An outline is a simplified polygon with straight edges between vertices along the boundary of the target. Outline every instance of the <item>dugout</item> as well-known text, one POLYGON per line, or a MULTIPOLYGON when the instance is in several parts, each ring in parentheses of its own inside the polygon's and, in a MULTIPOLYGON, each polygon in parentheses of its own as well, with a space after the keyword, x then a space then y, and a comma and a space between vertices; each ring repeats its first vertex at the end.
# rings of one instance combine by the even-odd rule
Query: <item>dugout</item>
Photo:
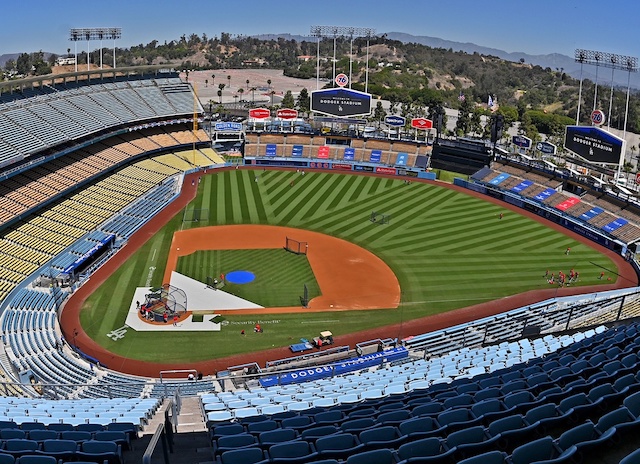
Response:
POLYGON ((97 262, 103 259, 106 255, 110 253, 115 242, 116 236, 113 234, 109 234, 93 246, 86 252, 65 268, 61 273, 60 278, 67 282, 72 282, 76 281, 81 273, 97 262))
POLYGON ((439 169, 470 175, 475 173, 484 167, 489 166, 492 160, 492 155, 489 147, 481 140, 457 139, 453 140, 441 139, 433 147, 430 164, 430 168, 439 169))

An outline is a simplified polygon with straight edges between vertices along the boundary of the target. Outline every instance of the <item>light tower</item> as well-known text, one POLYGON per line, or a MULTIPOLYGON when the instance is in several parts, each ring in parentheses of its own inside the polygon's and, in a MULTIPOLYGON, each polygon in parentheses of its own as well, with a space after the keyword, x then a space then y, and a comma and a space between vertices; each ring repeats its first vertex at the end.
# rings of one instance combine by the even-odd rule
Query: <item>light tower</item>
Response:
POLYGON ((368 87, 368 67, 369 45, 370 38, 375 35, 375 29, 367 28, 344 26, 311 26, 310 31, 312 37, 317 37, 317 89, 319 89, 320 50, 320 40, 324 37, 333 37, 333 80, 335 86, 336 70, 336 42, 338 37, 348 37, 350 40, 350 47, 349 82, 349 88, 351 88, 352 79, 351 72, 352 74, 353 44, 354 38, 367 37, 367 52, 365 86, 365 93, 368 87))
POLYGON ((74 28, 70 29, 70 33, 69 40, 74 42, 75 62, 75 72, 79 71, 78 70, 77 42, 87 40, 87 70, 89 70, 90 64, 90 55, 89 44, 91 40, 100 40, 100 68, 102 69, 103 65, 102 60, 102 41, 112 39, 113 41, 113 68, 116 68, 116 57, 115 40, 121 38, 121 28, 117 27, 109 27, 107 28, 74 28))

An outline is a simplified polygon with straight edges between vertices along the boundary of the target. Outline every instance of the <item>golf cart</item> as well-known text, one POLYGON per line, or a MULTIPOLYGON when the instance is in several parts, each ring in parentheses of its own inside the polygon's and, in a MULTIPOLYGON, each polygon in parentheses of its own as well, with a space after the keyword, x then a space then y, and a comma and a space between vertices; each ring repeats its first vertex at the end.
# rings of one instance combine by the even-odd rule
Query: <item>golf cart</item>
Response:
POLYGON ((334 342, 332 332, 328 331, 324 331, 322 332, 321 332, 319 337, 314 337, 313 340, 313 345, 318 348, 322 346, 334 344, 332 343, 334 342))

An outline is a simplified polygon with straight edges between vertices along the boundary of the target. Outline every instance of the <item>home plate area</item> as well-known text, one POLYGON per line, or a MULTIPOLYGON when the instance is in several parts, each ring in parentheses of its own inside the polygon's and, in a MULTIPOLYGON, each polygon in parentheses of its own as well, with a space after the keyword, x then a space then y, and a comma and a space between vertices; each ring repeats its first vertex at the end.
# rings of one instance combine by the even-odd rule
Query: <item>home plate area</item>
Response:
POLYGON ((221 331, 221 324, 212 321, 218 311, 245 309, 259 309, 263 307, 219 289, 215 289, 203 283, 173 271, 171 275, 170 286, 179 290, 186 295, 186 310, 192 313, 186 318, 181 318, 174 327, 172 318, 169 318, 168 323, 147 321, 140 317, 138 305, 148 301, 149 293, 157 289, 146 287, 138 287, 133 295, 125 323, 130 328, 137 331, 221 331), (200 312, 205 313, 202 322, 193 322, 193 314, 200 312))

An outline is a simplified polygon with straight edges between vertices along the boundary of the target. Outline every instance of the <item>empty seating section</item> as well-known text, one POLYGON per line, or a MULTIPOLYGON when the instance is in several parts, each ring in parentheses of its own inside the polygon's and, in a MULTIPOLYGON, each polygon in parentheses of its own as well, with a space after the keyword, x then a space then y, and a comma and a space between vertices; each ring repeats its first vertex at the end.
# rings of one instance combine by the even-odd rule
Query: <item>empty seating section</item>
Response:
MULTIPOLYGON (((607 452, 612 444, 618 446, 625 434, 634 434, 640 426, 640 379, 638 349, 638 323, 632 323, 612 329, 600 328, 575 334, 565 344, 557 337, 557 349, 505 368, 471 377, 462 376, 443 382, 427 380, 428 365, 433 361, 420 359, 352 374, 298 384, 265 388, 255 385, 233 391, 201 394, 203 409, 207 415, 214 454, 222 463, 251 458, 253 463, 269 456, 274 462, 284 458, 289 462, 313 462, 323 459, 336 459, 351 462, 466 462, 527 463, 534 462, 582 462, 587 453, 607 452), (375 397, 365 395, 379 379, 383 380, 375 397), (386 392, 400 378, 407 389, 386 392), (302 401, 307 403, 306 409, 297 407, 302 401)), ((521 339, 517 343, 535 345, 538 340, 521 339)))
MULTIPOLYGON (((60 194, 75 188, 78 183, 87 181, 93 177, 101 174, 117 165, 143 153, 148 140, 146 131, 134 134, 129 134, 125 142, 120 138, 115 138, 113 146, 107 142, 95 144, 51 161, 45 165, 41 165, 0 182, 0 225, 28 212, 53 196, 60 194), (134 143, 139 142, 140 147, 134 143)), ((208 166, 216 163, 197 151, 195 166, 208 166)), ((163 133, 176 143, 169 133, 163 133)), ((158 149, 158 145, 153 143, 153 149, 158 149)), ((194 165, 190 165, 187 169, 193 169, 194 165)))
MULTIPOLYGON (((580 201, 564 209, 565 213, 598 229, 605 231, 605 227, 618 219, 618 217, 624 218, 630 222, 612 230, 608 230, 608 233, 626 243, 632 243, 640 238, 640 216, 632 211, 624 209, 614 201, 607 201, 605 193, 600 196, 590 193, 586 193, 580 197, 580 201), (588 219, 580 217, 595 207, 599 207, 605 210, 594 215, 587 215, 588 219)), ((501 173, 509 174, 508 178, 500 179, 497 187, 504 191, 509 191, 525 179, 534 183, 521 189, 520 193, 527 198, 534 199, 550 207, 554 208, 572 197, 558 190, 550 195, 543 195, 541 200, 535 198, 550 187, 555 189, 562 186, 561 180, 551 178, 547 176, 523 169, 517 166, 494 163, 491 169, 486 168, 478 172, 474 178, 488 184, 494 179, 498 179, 501 173)))
POLYGON ((6 102, 0 101, 0 131, 3 135, 0 145, 0 163, 16 161, 50 147, 54 147, 70 140, 74 140, 108 128, 130 123, 177 115, 193 114, 194 110, 201 111, 199 103, 195 103, 190 85, 177 82, 169 83, 164 79, 156 79, 146 76, 131 77, 131 82, 107 82, 78 86, 59 84, 49 92, 36 91, 31 99, 26 91, 24 98, 6 102))

